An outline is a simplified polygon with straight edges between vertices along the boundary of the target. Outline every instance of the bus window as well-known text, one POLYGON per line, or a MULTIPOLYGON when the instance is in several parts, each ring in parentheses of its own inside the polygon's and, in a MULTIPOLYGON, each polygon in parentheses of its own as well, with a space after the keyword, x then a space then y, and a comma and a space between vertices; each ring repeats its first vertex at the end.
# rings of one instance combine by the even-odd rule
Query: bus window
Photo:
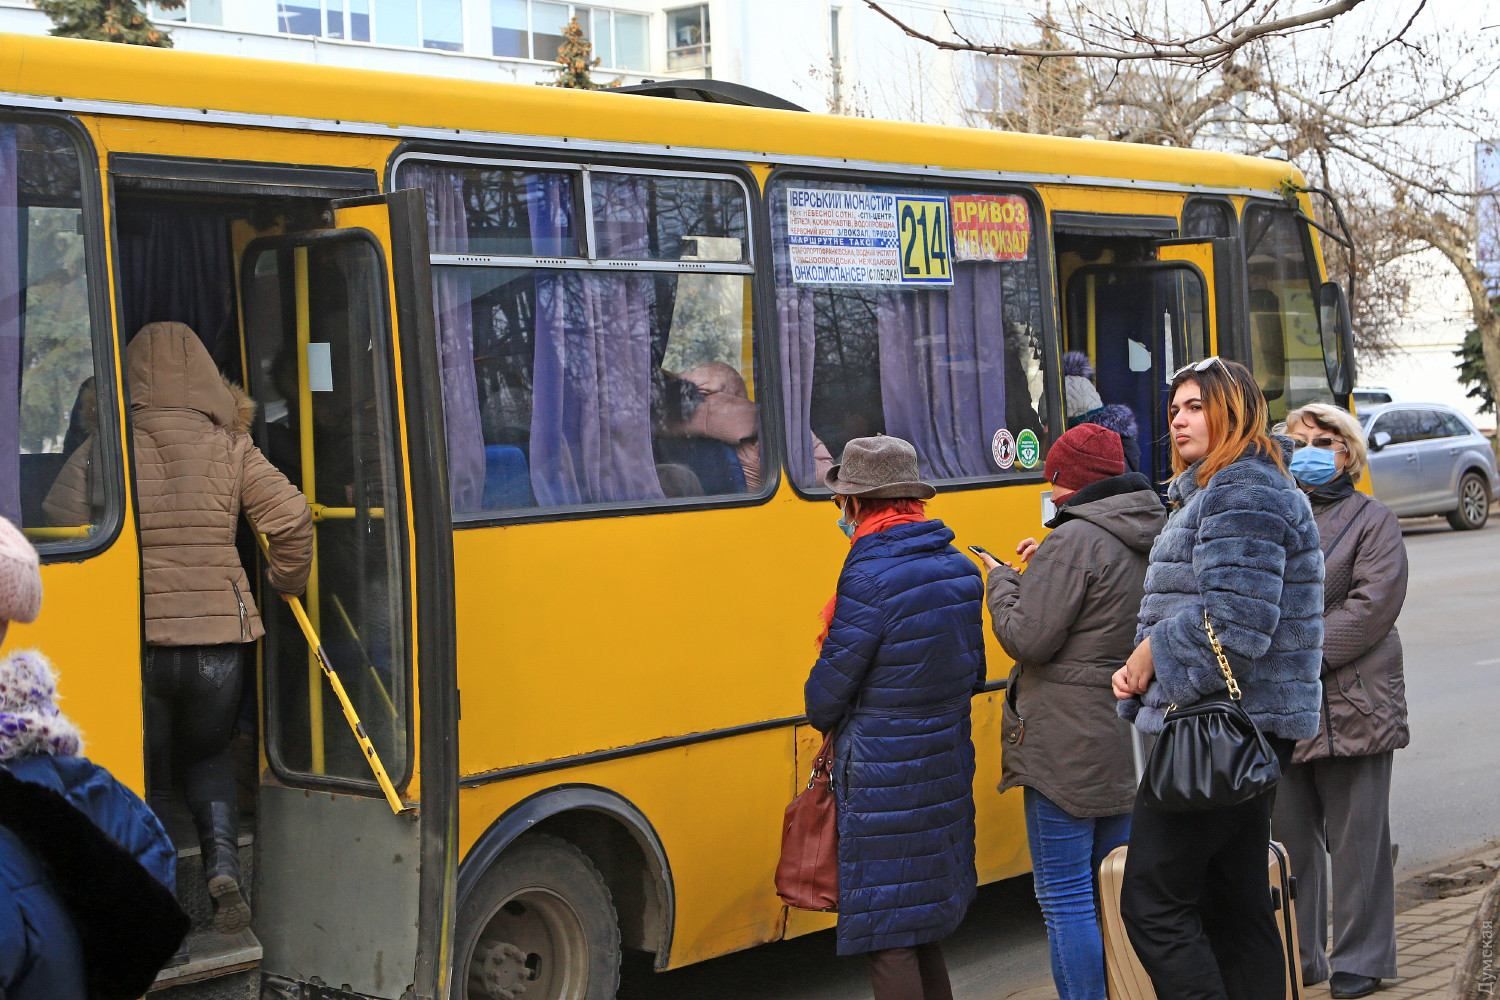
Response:
POLYGON ((1244 236, 1249 292, 1251 365, 1270 405, 1272 421, 1282 420, 1287 412, 1307 402, 1329 398, 1328 378, 1324 363, 1318 312, 1319 276, 1305 225, 1285 206, 1251 203, 1244 212, 1244 236))
POLYGON ((750 303, 751 257, 745 188, 737 179, 610 168, 497 166, 407 161, 399 165, 395 185, 427 191, 435 299, 443 363, 451 496, 455 517, 658 504, 680 499, 735 498, 761 492, 763 478, 750 303))
POLYGON ((117 447, 107 406, 100 407, 92 319, 81 162, 78 149, 67 131, 46 124, 0 122, 0 514, 18 523, 41 549, 77 547, 110 520, 117 447))
POLYGON ((1218 198, 1193 197, 1188 199, 1183 210, 1182 237, 1228 238, 1234 236, 1235 218, 1233 205, 1229 201, 1218 198))
POLYGON ((1020 474, 1040 469, 1047 426, 1042 280, 1030 198, 1020 193, 922 189, 775 178, 769 188, 789 467, 794 484, 805 490, 821 488, 816 453, 821 443, 836 460, 848 439, 886 432, 914 443, 925 478, 942 483, 1020 474))

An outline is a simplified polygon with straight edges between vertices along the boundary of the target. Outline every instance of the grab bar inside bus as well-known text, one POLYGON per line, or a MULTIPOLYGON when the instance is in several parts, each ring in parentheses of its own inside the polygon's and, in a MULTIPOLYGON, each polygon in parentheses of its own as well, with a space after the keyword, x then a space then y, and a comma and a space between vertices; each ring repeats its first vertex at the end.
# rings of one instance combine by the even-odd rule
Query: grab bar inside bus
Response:
MULTIPOLYGON (((299 597, 286 594, 286 600, 321 668, 323 674, 341 706, 344 717, 361 748, 368 764, 388 803, 396 815, 406 811, 410 808, 403 803, 360 719, 359 715, 332 665, 299 597)), ((263 550, 269 555, 269 542, 263 534, 256 532, 256 536, 263 550)))

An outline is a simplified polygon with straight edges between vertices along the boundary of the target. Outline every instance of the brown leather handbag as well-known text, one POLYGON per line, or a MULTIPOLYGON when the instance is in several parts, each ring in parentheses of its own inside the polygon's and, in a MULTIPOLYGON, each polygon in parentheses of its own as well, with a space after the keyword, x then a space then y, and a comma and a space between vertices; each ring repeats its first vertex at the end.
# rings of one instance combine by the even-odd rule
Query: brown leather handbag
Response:
POLYGON ((811 776, 807 785, 785 809, 781 852, 775 874, 776 891, 785 903, 796 908, 820 911, 836 911, 838 896, 837 818, 831 775, 834 734, 831 730, 826 738, 814 762, 811 776))

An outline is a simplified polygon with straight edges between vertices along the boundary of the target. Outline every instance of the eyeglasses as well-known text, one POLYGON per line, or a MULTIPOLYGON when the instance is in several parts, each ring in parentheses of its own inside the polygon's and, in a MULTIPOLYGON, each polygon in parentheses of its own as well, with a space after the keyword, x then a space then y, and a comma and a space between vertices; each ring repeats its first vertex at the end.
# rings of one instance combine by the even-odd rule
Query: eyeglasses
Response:
POLYGON ((1300 450, 1309 446, 1322 450, 1336 451, 1347 450, 1347 445, 1341 439, 1330 436, 1317 436, 1308 441, 1293 438, 1293 450, 1300 450))
POLYGON ((1174 372, 1171 380, 1175 381, 1178 377, 1189 371, 1201 373, 1208 370, 1216 362, 1223 370, 1226 376, 1230 374, 1229 370, 1221 358, 1215 355, 1196 362, 1191 362, 1181 367, 1174 372))

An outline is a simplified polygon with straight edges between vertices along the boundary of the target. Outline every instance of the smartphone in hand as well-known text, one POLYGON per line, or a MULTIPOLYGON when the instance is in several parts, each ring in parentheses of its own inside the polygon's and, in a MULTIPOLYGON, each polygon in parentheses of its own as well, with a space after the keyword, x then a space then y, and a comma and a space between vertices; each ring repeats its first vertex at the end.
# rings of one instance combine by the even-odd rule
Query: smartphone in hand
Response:
MULTIPOLYGON (((977 556, 986 556, 992 559, 996 558, 982 547, 977 545, 968 545, 967 548, 970 552, 977 556)), ((1001 560, 995 559, 998 563, 1001 560)))

